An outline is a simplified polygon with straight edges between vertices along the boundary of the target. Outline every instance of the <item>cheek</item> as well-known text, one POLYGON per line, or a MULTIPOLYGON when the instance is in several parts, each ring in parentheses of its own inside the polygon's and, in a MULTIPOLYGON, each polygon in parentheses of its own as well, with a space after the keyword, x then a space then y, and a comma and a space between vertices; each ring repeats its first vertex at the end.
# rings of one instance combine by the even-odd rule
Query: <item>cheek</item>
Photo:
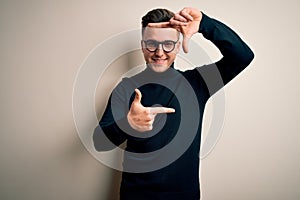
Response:
POLYGON ((169 56, 170 57, 170 61, 173 62, 174 62, 174 61, 176 58, 176 54, 175 53, 169 56))
POLYGON ((143 55, 145 60, 149 60, 150 56, 151 56, 149 52, 146 50, 141 51, 143 52, 143 55))
POLYGON ((145 58, 148 54, 148 51, 146 49, 142 48, 142 52, 145 58))

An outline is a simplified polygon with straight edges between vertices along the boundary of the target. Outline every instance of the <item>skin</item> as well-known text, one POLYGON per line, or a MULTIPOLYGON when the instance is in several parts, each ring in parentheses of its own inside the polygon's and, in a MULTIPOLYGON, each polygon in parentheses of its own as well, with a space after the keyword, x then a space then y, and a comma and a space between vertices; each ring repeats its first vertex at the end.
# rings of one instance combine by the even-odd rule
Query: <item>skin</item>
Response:
POLYGON ((202 12, 195 8, 194 8, 187 7, 182 9, 182 10, 175 14, 175 16, 171 18, 169 22, 153 23, 149 23, 148 25, 149 27, 164 28, 173 28, 177 30, 182 33, 183 37, 182 47, 185 53, 188 53, 188 43, 190 38, 196 33, 197 33, 201 22, 202 16, 202 12))
POLYGON ((144 107, 141 103, 142 96, 141 92, 137 89, 135 89, 135 93, 136 93, 134 101, 133 101, 129 112, 127 116, 128 121, 131 127, 136 130, 140 132, 150 131, 153 129, 153 125, 156 115, 162 113, 174 113, 176 109, 171 108, 161 107, 144 107))
MULTIPOLYGON (((154 52, 149 52, 144 46, 143 42, 141 41, 143 55, 147 65, 149 67, 154 71, 159 73, 162 72, 166 71, 174 61, 180 49, 180 42, 175 43, 175 49, 171 52, 167 53, 163 50, 161 45, 159 45, 158 49, 154 52)), ((143 40, 152 40, 161 41, 168 40, 177 41, 179 36, 179 35, 176 29, 172 28, 158 28, 146 27, 144 31, 143 40)))
MULTIPOLYGON (((169 22, 153 23, 148 24, 144 32, 143 40, 153 39, 159 41, 170 40, 177 41, 178 37, 178 30, 183 36, 182 47, 185 53, 189 52, 188 51, 188 44, 189 40, 194 34, 198 32, 199 27, 202 17, 202 13, 198 10, 194 8, 184 8, 175 14, 173 18, 171 18, 169 22)), ((150 131, 153 129, 153 125, 156 115, 162 113, 174 113, 175 109, 171 108, 161 107, 144 107, 141 103, 142 96, 141 92, 137 89, 135 89, 135 98, 127 115, 128 122, 132 128, 140 132, 150 131)), ((174 61, 180 49, 180 42, 178 42, 175 48, 172 52, 168 53, 164 52, 161 46, 154 52, 150 52, 142 47, 142 49, 146 63, 154 72, 160 73, 166 71, 171 65, 174 61)))

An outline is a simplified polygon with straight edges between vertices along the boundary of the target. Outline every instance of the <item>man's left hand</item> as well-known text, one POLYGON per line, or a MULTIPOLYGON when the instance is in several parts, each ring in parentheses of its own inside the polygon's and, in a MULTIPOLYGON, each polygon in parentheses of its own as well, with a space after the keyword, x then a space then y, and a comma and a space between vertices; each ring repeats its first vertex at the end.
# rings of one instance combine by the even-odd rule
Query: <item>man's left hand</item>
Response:
POLYGON ((177 13, 171 18, 169 22, 153 23, 149 23, 148 25, 149 27, 162 28, 174 28, 181 32, 183 36, 182 47, 185 53, 188 53, 188 46, 189 40, 194 34, 198 32, 200 24, 202 17, 202 12, 195 8, 186 7, 177 13))

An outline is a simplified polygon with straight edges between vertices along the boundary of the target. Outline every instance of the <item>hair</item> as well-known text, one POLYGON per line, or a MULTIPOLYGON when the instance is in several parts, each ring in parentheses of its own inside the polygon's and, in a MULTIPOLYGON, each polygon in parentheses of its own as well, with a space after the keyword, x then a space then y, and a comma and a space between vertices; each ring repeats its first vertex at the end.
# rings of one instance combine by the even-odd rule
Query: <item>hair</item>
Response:
POLYGON ((150 23, 167 22, 174 16, 174 13, 166 9, 158 8, 159 9, 154 9, 148 12, 146 15, 142 17, 142 27, 145 28, 150 23))

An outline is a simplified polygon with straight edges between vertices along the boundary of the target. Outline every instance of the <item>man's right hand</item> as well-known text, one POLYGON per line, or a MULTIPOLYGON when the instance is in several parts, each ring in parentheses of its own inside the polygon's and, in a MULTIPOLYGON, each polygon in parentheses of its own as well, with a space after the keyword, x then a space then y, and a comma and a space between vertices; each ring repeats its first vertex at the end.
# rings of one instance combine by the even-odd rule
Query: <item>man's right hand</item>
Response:
POLYGON ((127 115, 127 118, 128 122, 132 128, 140 132, 150 131, 153 129, 153 125, 155 118, 157 114, 166 113, 174 113, 175 109, 171 108, 161 107, 144 107, 141 103, 142 96, 141 92, 137 89, 135 89, 135 98, 131 105, 130 109, 127 115))

